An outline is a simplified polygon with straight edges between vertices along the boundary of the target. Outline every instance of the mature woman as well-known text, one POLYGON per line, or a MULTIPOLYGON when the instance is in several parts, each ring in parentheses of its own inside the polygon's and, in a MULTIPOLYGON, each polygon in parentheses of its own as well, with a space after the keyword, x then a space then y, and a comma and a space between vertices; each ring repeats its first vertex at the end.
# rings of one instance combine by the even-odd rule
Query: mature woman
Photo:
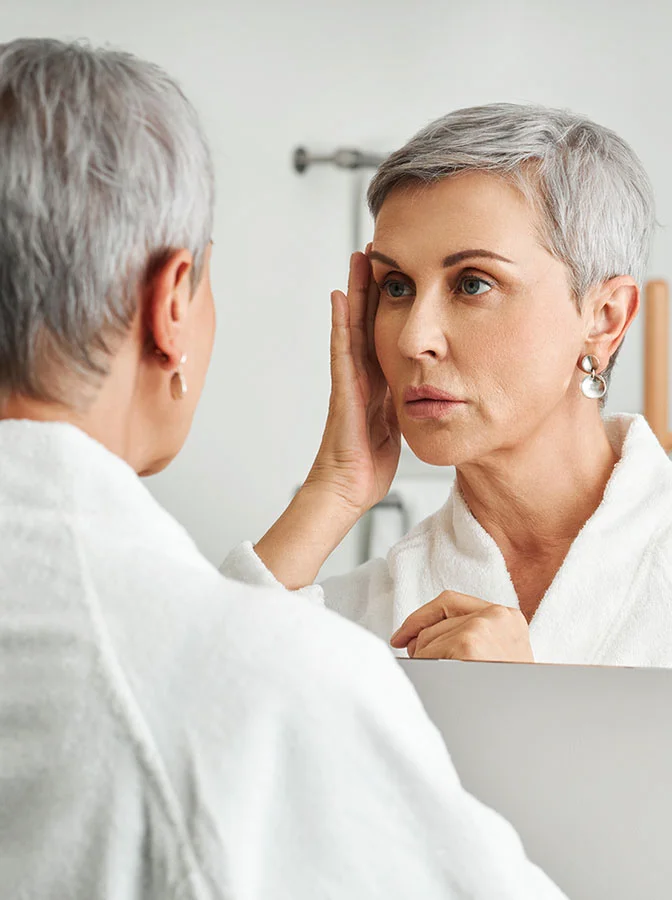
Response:
POLYGON ((2 897, 77 900, 338 898, 560 898, 559 893, 525 857, 511 828, 462 790, 440 738, 384 645, 344 620, 273 592, 258 592, 226 580, 202 557, 180 526, 156 504, 137 476, 164 468, 184 443, 205 376, 213 341, 214 308, 209 276, 214 191, 210 157, 192 107, 164 72, 129 55, 50 41, 20 41, 0 46, 0 880, 2 897))
POLYGON ((376 235, 366 254, 353 256, 348 296, 333 294, 332 395, 324 438, 310 475, 284 515, 256 545, 244 544, 229 556, 223 570, 242 580, 300 588, 312 582, 325 558, 364 512, 386 494, 398 463, 400 431, 418 458, 437 466, 456 466, 457 480, 444 506, 396 545, 386 558, 304 590, 415 656, 626 665, 672 665, 672 465, 641 416, 602 417, 601 406, 617 353, 636 313, 654 219, 650 184, 631 148, 613 132, 565 111, 503 104, 457 111, 429 125, 381 165, 368 191, 376 235))

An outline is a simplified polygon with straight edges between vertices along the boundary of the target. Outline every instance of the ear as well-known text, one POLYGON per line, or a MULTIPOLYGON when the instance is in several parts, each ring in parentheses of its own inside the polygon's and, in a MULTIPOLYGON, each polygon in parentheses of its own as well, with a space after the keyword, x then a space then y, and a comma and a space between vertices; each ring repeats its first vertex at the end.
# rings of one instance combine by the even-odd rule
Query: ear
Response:
POLYGON ((193 261, 192 256, 185 248, 172 252, 155 268, 146 286, 144 304, 144 315, 148 337, 148 343, 162 354, 167 365, 177 369, 182 356, 185 340, 185 328, 192 293, 191 276, 193 261))
POLYGON ((617 276, 601 284, 586 297, 584 311, 587 317, 586 352, 597 357, 600 361, 600 370, 604 369, 613 355, 619 347, 639 309, 640 301, 639 288, 631 276, 617 276))

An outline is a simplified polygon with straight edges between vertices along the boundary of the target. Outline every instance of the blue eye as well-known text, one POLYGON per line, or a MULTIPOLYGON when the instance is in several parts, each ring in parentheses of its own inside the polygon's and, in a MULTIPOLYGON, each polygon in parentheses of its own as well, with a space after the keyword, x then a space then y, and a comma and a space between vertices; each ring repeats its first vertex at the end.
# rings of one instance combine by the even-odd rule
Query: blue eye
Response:
POLYGON ((383 283, 382 290, 386 292, 391 299, 401 299, 404 297, 412 296, 413 292, 407 283, 397 280, 391 279, 383 283))
POLYGON ((465 275, 460 281, 458 286, 461 291, 469 296, 477 296, 492 290, 492 285, 480 277, 473 275, 465 275))

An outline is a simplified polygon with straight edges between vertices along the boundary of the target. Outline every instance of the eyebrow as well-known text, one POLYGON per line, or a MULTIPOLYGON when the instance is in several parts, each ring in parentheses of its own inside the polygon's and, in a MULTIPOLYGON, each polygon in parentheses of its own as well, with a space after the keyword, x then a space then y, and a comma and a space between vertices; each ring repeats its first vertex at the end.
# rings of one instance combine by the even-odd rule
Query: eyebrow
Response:
MULTIPOLYGON (((451 267, 467 259, 480 258, 487 258, 497 260, 509 264, 513 264, 513 261, 488 250, 482 249, 469 249, 456 252, 445 257, 442 262, 442 267, 447 268, 451 267)), ((377 260, 398 269, 401 268, 395 260, 377 251, 371 250, 368 255, 370 259, 377 260)))

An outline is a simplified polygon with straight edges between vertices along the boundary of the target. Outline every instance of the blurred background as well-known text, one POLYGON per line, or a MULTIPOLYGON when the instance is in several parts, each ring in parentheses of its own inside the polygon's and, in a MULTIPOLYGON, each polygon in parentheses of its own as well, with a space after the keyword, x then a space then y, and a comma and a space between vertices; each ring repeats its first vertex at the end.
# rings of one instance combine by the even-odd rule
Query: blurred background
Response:
MULTIPOLYGON (((353 197, 365 187, 361 174, 322 164, 298 175, 291 162, 297 146, 328 153, 345 146, 382 154, 397 147, 427 122, 457 107, 495 101, 534 102, 573 109, 615 130, 634 146, 650 175, 657 195, 659 225, 648 277, 672 278, 671 74, 672 5, 662 0, 471 0, 468 4, 439 0, 258 0, 242 4, 231 0, 119 0, 102 4, 86 0, 0 0, 0 40, 29 36, 81 38, 126 49, 157 62, 177 78, 201 114, 214 154, 218 183, 213 272, 219 327, 208 383, 188 443, 170 470, 146 482, 155 495, 189 530, 204 553, 217 565, 239 540, 260 538, 306 475, 319 442, 329 396, 329 294, 345 284, 353 237, 353 197)), ((615 371, 608 409, 629 412, 642 411, 643 369, 641 320, 632 328, 615 371)), ((442 504, 450 473, 432 472, 405 454, 399 478, 424 484, 410 513, 412 520, 442 504)), ((370 535, 371 522, 352 534, 325 565, 325 574, 349 568, 386 535, 370 535)), ((364 242, 368 225, 362 213, 361 232, 364 242)))

